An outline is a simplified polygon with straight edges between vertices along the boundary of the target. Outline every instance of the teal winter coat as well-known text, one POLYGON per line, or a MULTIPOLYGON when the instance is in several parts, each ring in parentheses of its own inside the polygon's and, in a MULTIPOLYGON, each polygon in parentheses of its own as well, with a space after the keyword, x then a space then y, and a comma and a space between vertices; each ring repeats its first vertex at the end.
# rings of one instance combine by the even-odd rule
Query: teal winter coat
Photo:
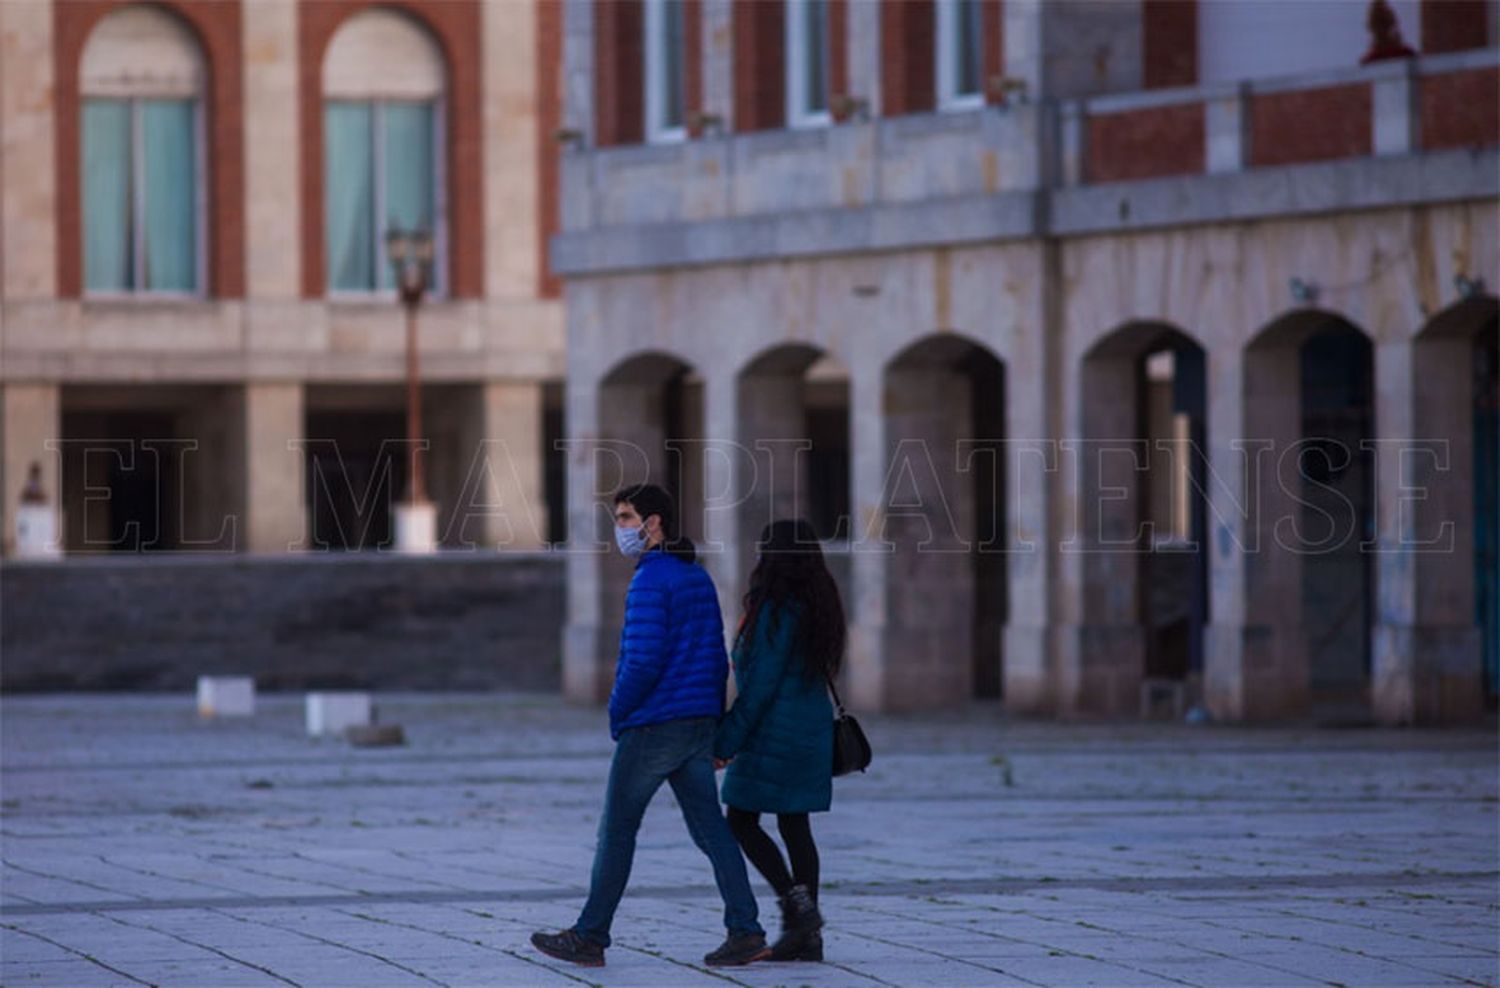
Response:
POLYGON ((720 798, 729 806, 746 811, 770 813, 801 813, 827 811, 831 805, 832 709, 825 679, 807 680, 802 656, 795 651, 796 609, 766 607, 747 642, 736 648, 733 658, 738 697, 717 728, 713 752, 720 759, 733 759, 726 771, 720 798))

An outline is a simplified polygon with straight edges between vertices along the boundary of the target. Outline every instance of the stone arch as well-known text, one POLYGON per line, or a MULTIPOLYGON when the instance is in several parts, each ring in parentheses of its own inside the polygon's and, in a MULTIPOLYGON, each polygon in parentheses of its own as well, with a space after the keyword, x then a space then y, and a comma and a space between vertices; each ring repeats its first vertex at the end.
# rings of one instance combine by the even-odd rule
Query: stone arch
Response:
POLYGON ((397 97, 424 99, 441 96, 446 88, 447 56, 440 39, 423 20, 399 8, 375 7, 353 14, 340 24, 327 43, 321 63, 321 86, 325 97, 346 98, 397 97))
POLYGON ((847 541, 849 537, 849 370, 819 346, 806 343, 785 343, 766 348, 747 361, 736 377, 736 440, 743 448, 743 458, 755 461, 755 483, 742 507, 741 542, 755 538, 760 528, 774 517, 807 517, 825 540, 847 541))
POLYGON ((1207 618, 1207 575, 1205 545, 1206 353, 1200 343, 1182 329, 1164 322, 1136 319, 1102 336, 1085 352, 1079 365, 1081 442, 1078 451, 1082 552, 1078 558, 1082 596, 1080 640, 1059 671, 1060 705, 1064 712, 1118 715, 1137 709, 1144 679, 1169 685, 1180 707, 1202 673, 1203 631, 1207 618))
POLYGON ((1302 309, 1279 316, 1253 336, 1243 352, 1244 429, 1248 442, 1266 444, 1266 452, 1246 481, 1253 514, 1249 524, 1245 586, 1246 650, 1242 684, 1245 718, 1264 718, 1300 712, 1316 700, 1362 717, 1368 700, 1375 573, 1367 546, 1374 533, 1373 449, 1369 442, 1375 438, 1373 344, 1367 333, 1341 315, 1322 309, 1302 309))
POLYGON ((99 20, 88 34, 79 62, 79 88, 84 97, 126 97, 155 96, 200 99, 206 84, 207 63, 202 41, 195 27, 170 10, 153 4, 132 4, 115 9, 99 20))
POLYGON ((747 360, 735 377, 735 455, 741 469, 732 558, 728 571, 738 600, 754 554, 754 545, 765 525, 776 518, 801 517, 809 521, 825 544, 825 557, 847 603, 850 599, 848 542, 850 537, 850 375, 847 367, 821 347, 808 342, 785 342, 766 347, 747 360))
POLYGON ((592 421, 581 421, 570 457, 574 476, 570 481, 570 527, 573 549, 568 558, 569 619, 564 642, 564 688, 569 697, 598 703, 608 696, 612 685, 626 591, 634 566, 614 549, 611 494, 622 487, 639 483, 655 483, 672 493, 677 503, 680 532, 699 542, 702 537, 702 487, 703 383, 690 363, 675 354, 654 350, 637 352, 618 361, 597 379, 592 421))
POLYGON ((861 534, 872 550, 885 549, 882 705, 892 709, 947 708, 975 697, 999 698, 1004 685, 1003 638, 1008 611, 1004 458, 1000 453, 1005 434, 1005 366, 986 345, 954 333, 937 333, 913 341, 885 364, 881 382, 886 470, 877 523, 861 534))

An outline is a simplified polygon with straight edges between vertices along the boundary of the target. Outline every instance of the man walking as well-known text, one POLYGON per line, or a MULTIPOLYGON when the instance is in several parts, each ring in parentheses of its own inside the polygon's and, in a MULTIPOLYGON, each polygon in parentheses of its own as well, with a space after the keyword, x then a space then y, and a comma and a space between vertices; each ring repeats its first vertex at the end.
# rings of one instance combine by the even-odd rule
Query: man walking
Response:
POLYGON ((587 966, 603 966, 613 918, 628 881, 639 826, 648 804, 663 782, 670 784, 694 843, 709 857, 725 908, 726 941, 703 959, 710 966, 744 965, 770 955, 742 855, 720 809, 711 752, 715 729, 724 707, 727 666, 721 614, 713 581, 698 563, 692 541, 677 537, 675 510, 670 494, 651 484, 621 490, 614 498, 617 547, 638 562, 628 590, 615 682, 609 701, 610 732, 617 743, 608 781, 587 902, 574 926, 558 933, 533 933, 532 944, 549 956, 587 966))

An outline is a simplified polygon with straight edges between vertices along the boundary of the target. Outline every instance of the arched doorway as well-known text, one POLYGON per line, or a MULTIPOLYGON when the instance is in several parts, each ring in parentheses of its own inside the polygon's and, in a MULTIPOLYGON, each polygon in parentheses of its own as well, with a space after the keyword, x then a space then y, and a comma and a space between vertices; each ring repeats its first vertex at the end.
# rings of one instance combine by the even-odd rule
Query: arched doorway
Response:
POLYGON ((1201 692, 1204 629, 1208 607, 1205 531, 1206 380, 1204 348, 1182 331, 1164 323, 1132 322, 1104 337, 1084 356, 1082 393, 1083 575, 1084 656, 1075 675, 1064 676, 1064 711, 1115 714, 1140 709, 1143 715, 1155 712, 1160 704, 1176 715, 1201 692))
POLYGON ((1264 629, 1256 640, 1260 653, 1246 662, 1245 717, 1285 716, 1314 706, 1326 718, 1363 720, 1368 714, 1374 574, 1369 545, 1374 536, 1373 440, 1375 436, 1372 344, 1364 332, 1335 314, 1307 309, 1283 316, 1262 330, 1244 353, 1246 439, 1270 445, 1255 475, 1253 538, 1246 569, 1246 622, 1264 629))
POLYGON ((628 358, 603 375, 595 389, 579 388, 569 400, 579 426, 570 443, 571 474, 569 484, 571 549, 568 555, 568 624, 564 637, 563 689, 570 699, 597 703, 608 696, 613 680, 625 594, 634 566, 614 550, 611 494, 623 486, 650 482, 666 488, 676 499, 682 533, 701 543, 703 527, 703 454, 704 390, 702 380, 687 363, 669 354, 648 351, 628 358))
MULTIPOLYGON (((742 561, 754 559, 754 543, 765 525, 776 518, 802 517, 810 522, 824 544, 825 555, 847 601, 850 597, 848 544, 850 536, 849 374, 846 368, 819 348, 805 344, 787 344, 767 350, 751 361, 737 377, 736 440, 755 465, 754 484, 745 488, 745 500, 737 507, 736 540, 742 561)), ((736 567, 740 580, 749 572, 747 564, 736 567)))
POLYGON ((1002 686, 1002 638, 1008 614, 1003 461, 1000 450, 1004 435, 1004 366, 986 347, 950 333, 926 338, 906 348, 886 365, 883 404, 888 469, 881 501, 883 532, 866 533, 890 551, 885 580, 885 705, 892 709, 945 708, 972 698, 1000 698, 1002 686))

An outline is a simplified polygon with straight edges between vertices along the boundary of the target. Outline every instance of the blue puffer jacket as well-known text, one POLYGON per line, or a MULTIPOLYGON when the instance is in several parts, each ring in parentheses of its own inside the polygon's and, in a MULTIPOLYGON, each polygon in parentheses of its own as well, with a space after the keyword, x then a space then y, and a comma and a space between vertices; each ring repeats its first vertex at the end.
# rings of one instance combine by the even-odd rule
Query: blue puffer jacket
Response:
POLYGON ((728 670, 721 613, 715 586, 702 566, 689 563, 658 549, 646 552, 638 563, 626 596, 625 618, 609 709, 611 736, 617 740, 623 730, 674 720, 702 717, 718 717, 723 713, 728 670))

